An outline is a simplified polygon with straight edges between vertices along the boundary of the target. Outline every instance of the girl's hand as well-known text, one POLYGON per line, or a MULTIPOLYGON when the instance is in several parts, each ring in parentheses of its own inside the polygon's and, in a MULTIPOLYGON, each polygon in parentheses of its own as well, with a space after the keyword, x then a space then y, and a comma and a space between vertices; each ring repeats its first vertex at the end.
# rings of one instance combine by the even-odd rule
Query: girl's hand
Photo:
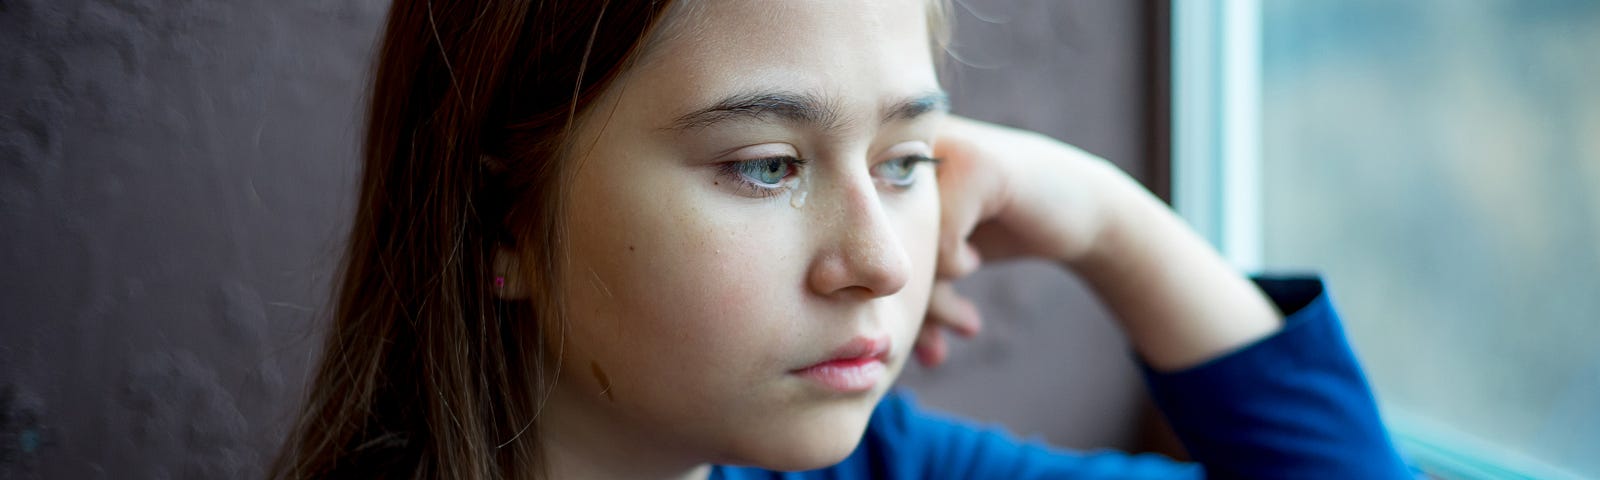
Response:
POLYGON ((1232 268, 1155 197, 1114 166, 1100 158, 1043 135, 952 116, 944 124, 935 145, 943 211, 937 276, 926 320, 914 348, 918 360, 929 367, 942 362, 948 349, 941 332, 946 328, 967 337, 981 330, 981 318, 972 303, 955 292, 951 282, 975 272, 984 260, 1029 257, 1058 262, 1083 277, 1119 319, 1135 348, 1157 369, 1175 369, 1197 363, 1275 331, 1280 321, 1277 313, 1258 290, 1232 268))
POLYGON ((942 331, 947 329, 968 338, 981 330, 981 316, 973 304, 954 290, 952 282, 976 271, 984 260, 1023 257, 1042 258, 1068 263, 1085 255, 1103 228, 1106 197, 1105 180, 1131 182, 1122 172, 1098 157, 1037 133, 951 116, 945 121, 935 142, 936 157, 940 158, 939 176, 942 204, 942 216, 938 271, 927 316, 915 348, 917 359, 928 367, 942 363, 948 350, 942 331))

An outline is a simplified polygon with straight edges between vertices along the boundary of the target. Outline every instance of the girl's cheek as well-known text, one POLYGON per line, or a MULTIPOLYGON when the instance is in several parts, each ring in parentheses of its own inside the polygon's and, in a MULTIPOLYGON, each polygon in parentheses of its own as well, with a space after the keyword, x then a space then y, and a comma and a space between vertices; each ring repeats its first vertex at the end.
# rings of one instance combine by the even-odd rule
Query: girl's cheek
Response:
POLYGON ((752 227, 749 222, 718 220, 724 218, 737 218, 737 215, 724 215, 713 208, 701 208, 699 213, 655 235, 679 239, 660 253, 674 260, 657 266, 666 270, 659 272, 661 280, 675 284, 675 294, 684 295, 677 299, 684 302, 710 301, 713 307, 758 307, 765 303, 777 303, 801 275, 792 264, 802 260, 794 252, 800 242, 769 233, 777 229, 752 227))

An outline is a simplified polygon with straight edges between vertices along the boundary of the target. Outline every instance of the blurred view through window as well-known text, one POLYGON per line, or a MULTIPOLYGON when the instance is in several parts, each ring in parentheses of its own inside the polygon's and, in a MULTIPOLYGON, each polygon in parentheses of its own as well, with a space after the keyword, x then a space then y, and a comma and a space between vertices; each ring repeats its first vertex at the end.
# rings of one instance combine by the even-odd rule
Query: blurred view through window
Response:
POLYGON ((1260 256, 1267 270, 1313 268, 1325 273, 1353 341, 1399 438, 1422 441, 1410 449, 1443 448, 1470 472, 1476 460, 1516 464, 1600 479, 1600 1, 1429 0, 1298 0, 1260 2, 1260 256))

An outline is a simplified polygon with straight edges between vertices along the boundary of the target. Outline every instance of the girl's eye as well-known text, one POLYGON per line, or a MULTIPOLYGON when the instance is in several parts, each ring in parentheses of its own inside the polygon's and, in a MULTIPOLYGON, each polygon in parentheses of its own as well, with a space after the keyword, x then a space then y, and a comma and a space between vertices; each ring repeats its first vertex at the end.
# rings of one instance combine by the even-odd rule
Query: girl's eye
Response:
POLYGON ((785 191, 784 181, 790 177, 798 174, 807 160, 791 156, 776 156, 751 160, 730 162, 722 164, 721 168, 723 176, 732 180, 748 194, 759 197, 776 195, 785 191))
POLYGON ((788 157, 773 157, 733 163, 745 179, 764 187, 777 187, 782 180, 788 177, 793 169, 791 162, 794 158, 788 157))
POLYGON ((914 184, 916 167, 919 163, 937 163, 937 159, 919 154, 913 154, 892 159, 878 164, 873 167, 874 175, 891 186, 902 188, 908 188, 914 184))

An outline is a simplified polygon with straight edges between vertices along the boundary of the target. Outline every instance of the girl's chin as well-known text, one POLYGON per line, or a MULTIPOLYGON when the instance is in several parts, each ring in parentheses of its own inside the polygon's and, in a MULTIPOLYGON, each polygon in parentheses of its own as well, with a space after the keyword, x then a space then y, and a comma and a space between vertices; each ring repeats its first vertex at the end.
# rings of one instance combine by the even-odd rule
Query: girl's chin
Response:
POLYGON ((767 431, 759 432, 760 438, 736 442, 735 453, 732 459, 720 463, 758 467, 763 469, 783 471, 802 471, 829 467, 842 461, 854 451, 862 440, 872 408, 868 407, 839 415, 827 422, 820 422, 812 418, 793 427, 767 425, 767 431))
POLYGON ((821 445, 799 446, 789 451, 773 452, 766 456, 732 463, 779 471, 802 471, 820 469, 835 465, 847 458, 854 450, 861 439, 859 435, 847 440, 841 440, 831 445, 821 445))

